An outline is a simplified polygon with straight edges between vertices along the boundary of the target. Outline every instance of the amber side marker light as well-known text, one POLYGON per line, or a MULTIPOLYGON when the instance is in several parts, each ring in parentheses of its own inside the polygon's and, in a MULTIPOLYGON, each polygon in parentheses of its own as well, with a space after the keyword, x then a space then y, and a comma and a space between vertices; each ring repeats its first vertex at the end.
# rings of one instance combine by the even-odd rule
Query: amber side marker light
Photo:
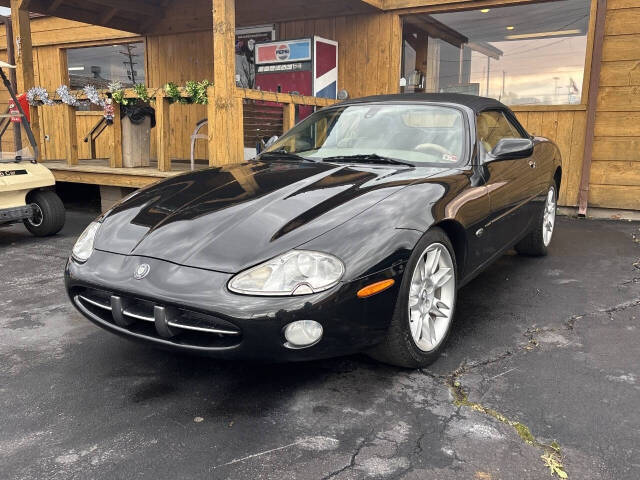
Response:
POLYGON ((380 281, 367 286, 358 291, 357 296, 360 298, 366 298, 372 296, 385 290, 389 288, 395 284, 395 280, 391 279, 380 281))

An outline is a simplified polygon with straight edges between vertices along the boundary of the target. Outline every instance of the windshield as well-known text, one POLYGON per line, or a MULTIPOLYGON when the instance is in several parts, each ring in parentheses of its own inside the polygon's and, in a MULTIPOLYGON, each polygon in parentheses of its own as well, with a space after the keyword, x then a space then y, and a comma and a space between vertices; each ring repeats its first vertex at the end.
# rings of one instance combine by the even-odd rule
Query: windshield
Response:
POLYGON ((315 113, 292 129, 270 147, 266 152, 284 152, 319 161, 340 158, 375 156, 385 157, 415 164, 455 164, 461 159, 464 151, 464 126, 462 113, 455 108, 431 105, 390 105, 370 104, 329 108, 315 113))

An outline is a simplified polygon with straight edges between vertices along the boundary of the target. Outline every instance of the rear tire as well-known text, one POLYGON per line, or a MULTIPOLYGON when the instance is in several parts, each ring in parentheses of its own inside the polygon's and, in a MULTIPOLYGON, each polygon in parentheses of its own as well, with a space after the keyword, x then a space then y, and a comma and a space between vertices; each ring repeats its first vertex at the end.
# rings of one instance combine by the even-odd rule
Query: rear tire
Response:
POLYGON ((34 236, 41 237, 49 236, 57 234, 62 228, 65 222, 65 211, 63 203, 55 192, 47 190, 43 191, 37 191, 32 193, 29 198, 29 203, 33 205, 34 209, 34 217, 23 221, 24 225, 34 236))
POLYGON ((454 250, 450 241, 444 231, 439 228, 433 228, 426 233, 416 246, 406 266, 397 300, 393 317, 385 340, 367 353, 378 361, 401 367, 412 368, 426 367, 437 359, 445 344, 451 329, 457 297, 457 268, 454 250), (427 279, 424 283, 420 283, 420 268, 424 264, 427 279), (423 317, 420 313, 426 310, 427 314, 423 317))
POLYGON ((556 186, 551 186, 546 197, 544 209, 538 216, 535 221, 533 229, 515 246, 516 251, 521 255, 534 256, 546 256, 548 253, 548 247, 552 239, 554 229, 557 206, 556 186))

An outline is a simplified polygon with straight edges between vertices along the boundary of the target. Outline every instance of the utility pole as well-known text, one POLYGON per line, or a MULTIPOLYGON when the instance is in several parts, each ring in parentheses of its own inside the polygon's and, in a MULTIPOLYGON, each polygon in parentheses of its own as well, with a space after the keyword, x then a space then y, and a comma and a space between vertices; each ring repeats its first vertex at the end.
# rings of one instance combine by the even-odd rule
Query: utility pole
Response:
POLYGON ((486 95, 488 98, 489 94, 490 76, 490 61, 491 57, 487 56, 487 72, 486 91, 486 95))
POLYGON ((505 83, 506 71, 503 70, 502 81, 502 85, 501 92, 499 100, 500 102, 502 99, 505 95, 505 83))
POLYGON ((128 43, 124 47, 128 50, 125 52, 119 52, 124 55, 127 56, 128 60, 123 62, 129 71, 129 77, 131 81, 134 86, 136 83, 136 72, 133 65, 137 65, 137 62, 133 62, 134 58, 140 56, 133 53, 132 49, 133 49, 132 45, 128 43))

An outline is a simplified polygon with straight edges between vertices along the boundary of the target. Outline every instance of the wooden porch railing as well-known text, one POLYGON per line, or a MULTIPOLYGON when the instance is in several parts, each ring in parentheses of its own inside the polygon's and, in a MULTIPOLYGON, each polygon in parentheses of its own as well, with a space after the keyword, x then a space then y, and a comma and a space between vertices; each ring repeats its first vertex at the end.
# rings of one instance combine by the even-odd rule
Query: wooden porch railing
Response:
MULTIPOLYGON (((253 100, 283 104, 283 132, 287 131, 295 125, 296 111, 296 106, 326 107, 335 104, 336 100, 314 97, 237 88, 235 94, 235 100, 240 106, 248 100, 253 100)), ((155 97, 154 107, 156 116, 156 126, 155 130, 157 154, 157 167, 159 171, 166 172, 171 171, 170 142, 170 135, 171 129, 170 120, 171 102, 162 88, 156 90, 149 88, 151 95, 155 97)), ((78 141, 76 119, 76 109, 63 103, 60 107, 63 111, 63 122, 66 152, 66 161, 69 166, 78 165, 79 160, 78 151, 78 141)), ((123 167, 122 156, 122 130, 119 105, 114 104, 114 120, 113 125, 109 126, 113 140, 109 162, 110 168, 119 168, 123 167)), ((209 128, 209 142, 223 141, 239 145, 236 151, 241 152, 244 147, 244 127, 243 116, 239 115, 236 119, 236 138, 215 139, 215 128, 209 128)), ((218 107, 215 103, 215 88, 210 86, 207 92, 209 101, 208 114, 210 125, 218 107)), ((139 98, 131 88, 124 91, 125 98, 132 99, 139 98)), ((84 92, 73 92, 80 99, 85 99, 84 92)), ((215 165, 215 158, 209 158, 210 165, 215 165)), ((181 89, 182 97, 189 98, 185 91, 181 89)), ((230 158, 229 163, 243 159, 230 158)))
POLYGON ((242 88, 236 88, 236 97, 243 99, 247 99, 258 100, 283 104, 283 131, 286 132, 295 125, 295 109, 296 105, 312 106, 317 107, 326 107, 338 102, 332 99, 323 98, 308 96, 295 95, 287 93, 278 93, 242 88))

